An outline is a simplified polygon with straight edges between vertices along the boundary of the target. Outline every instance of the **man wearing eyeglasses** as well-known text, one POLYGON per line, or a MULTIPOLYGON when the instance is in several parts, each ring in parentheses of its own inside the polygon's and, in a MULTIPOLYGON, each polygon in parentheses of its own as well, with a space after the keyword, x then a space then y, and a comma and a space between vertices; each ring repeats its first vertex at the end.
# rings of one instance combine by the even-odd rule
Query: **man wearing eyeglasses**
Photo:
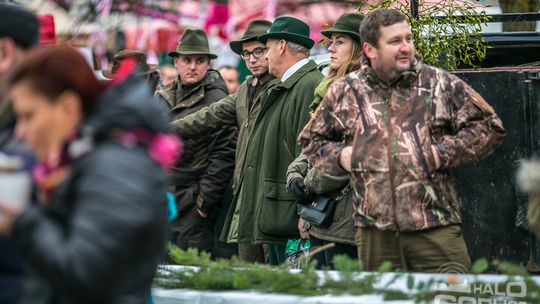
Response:
MULTIPOLYGON (((242 58, 253 75, 247 78, 238 91, 203 109, 193 114, 177 120, 172 123, 174 129, 184 138, 194 138, 207 136, 218 130, 231 125, 237 126, 239 130, 236 151, 236 158, 233 182, 233 190, 235 194, 235 198, 229 212, 230 216, 223 231, 221 240, 228 243, 238 243, 239 258, 244 261, 264 263, 265 259, 262 246, 253 244, 252 240, 248 237, 239 237, 239 221, 250 220, 250 215, 244 214, 245 206, 253 204, 253 201, 244 201, 238 190, 241 186, 242 182, 240 178, 246 152, 252 129, 259 110, 262 98, 278 81, 275 77, 268 73, 268 63, 264 56, 266 52, 265 45, 257 40, 258 36, 266 33, 272 23, 265 20, 254 20, 249 24, 241 39, 230 42, 230 48, 242 58)), ((242 231, 241 235, 245 233, 250 234, 250 231, 242 231)), ((257 145, 257 141, 250 144, 257 145)))

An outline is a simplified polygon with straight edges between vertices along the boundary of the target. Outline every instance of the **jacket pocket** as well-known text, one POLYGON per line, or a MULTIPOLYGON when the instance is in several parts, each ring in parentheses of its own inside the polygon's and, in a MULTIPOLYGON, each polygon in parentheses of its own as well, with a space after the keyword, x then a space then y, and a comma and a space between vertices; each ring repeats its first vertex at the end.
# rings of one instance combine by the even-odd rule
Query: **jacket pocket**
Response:
POLYGON ((266 234, 280 236, 290 236, 297 235, 298 233, 296 225, 298 220, 296 203, 293 194, 286 190, 286 181, 266 180, 264 183, 264 193, 265 197, 261 207, 261 212, 259 215, 259 229, 266 234))

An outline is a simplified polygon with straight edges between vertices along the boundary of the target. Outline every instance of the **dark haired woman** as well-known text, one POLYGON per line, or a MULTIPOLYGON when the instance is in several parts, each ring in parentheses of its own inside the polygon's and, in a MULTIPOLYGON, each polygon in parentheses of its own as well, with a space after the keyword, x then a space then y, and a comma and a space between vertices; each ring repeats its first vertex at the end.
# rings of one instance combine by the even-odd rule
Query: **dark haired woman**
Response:
POLYGON ((37 156, 40 163, 34 170, 34 177, 39 193, 39 204, 23 209, 15 208, 7 202, 0 202, 0 232, 11 236, 18 245, 27 265, 28 274, 23 282, 23 303, 145 303, 149 294, 158 259, 163 251, 167 224, 166 185, 165 168, 175 160, 179 150, 179 141, 168 134, 168 122, 166 116, 152 101, 152 95, 141 76, 130 75, 136 64, 130 59, 120 67, 120 76, 108 87, 98 81, 82 56, 75 50, 66 46, 53 46, 34 50, 14 72, 10 82, 10 91, 17 117, 16 134, 24 139, 37 156))

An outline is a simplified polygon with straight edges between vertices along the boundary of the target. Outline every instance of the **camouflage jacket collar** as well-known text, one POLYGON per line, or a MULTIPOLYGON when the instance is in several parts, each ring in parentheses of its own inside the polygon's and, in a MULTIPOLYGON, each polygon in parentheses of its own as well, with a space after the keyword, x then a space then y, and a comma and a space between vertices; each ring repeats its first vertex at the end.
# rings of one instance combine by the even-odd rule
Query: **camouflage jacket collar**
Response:
POLYGON ((386 87, 397 85, 401 86, 402 85, 407 86, 415 80, 418 76, 423 67, 423 63, 422 58, 420 54, 416 53, 414 57, 409 70, 403 72, 391 82, 389 83, 379 77, 372 68, 368 58, 366 56, 362 55, 360 71, 366 75, 367 79, 371 81, 379 84, 386 87))

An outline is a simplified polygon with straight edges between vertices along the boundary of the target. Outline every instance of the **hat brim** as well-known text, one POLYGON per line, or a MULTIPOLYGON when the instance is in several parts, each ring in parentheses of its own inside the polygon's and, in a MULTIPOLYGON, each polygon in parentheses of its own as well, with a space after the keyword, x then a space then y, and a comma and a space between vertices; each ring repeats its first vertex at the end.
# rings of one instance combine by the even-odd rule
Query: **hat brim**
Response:
POLYGON ((168 53, 168 56, 173 57, 183 56, 196 55, 206 55, 210 57, 211 59, 215 59, 219 57, 218 56, 214 54, 211 53, 194 51, 193 52, 189 51, 184 51, 180 52, 174 51, 172 51, 168 53))
POLYGON ((269 33, 259 36, 258 39, 260 42, 265 43, 269 39, 283 39, 300 44, 310 49, 314 46, 314 41, 307 37, 302 35, 292 33, 284 32, 276 32, 274 33, 269 33))
POLYGON ((257 41, 258 36, 256 35, 252 35, 254 36, 249 36, 239 40, 234 40, 229 43, 229 45, 232 51, 239 55, 241 54, 243 50, 242 47, 243 43, 250 41, 257 41))
POLYGON ((351 31, 344 30, 332 27, 325 30, 322 30, 320 33, 326 37, 331 39, 331 35, 335 33, 341 33, 346 34, 350 36, 354 39, 360 42, 360 37, 359 33, 358 33, 351 31))
MULTIPOLYGON (((148 70, 143 72, 142 73, 143 76, 146 76, 150 74, 155 72, 160 67, 156 64, 149 64, 148 66, 148 70)), ((102 70, 102 76, 110 80, 111 80, 114 78, 114 74, 113 74, 111 69, 105 69, 107 70, 102 70)))

